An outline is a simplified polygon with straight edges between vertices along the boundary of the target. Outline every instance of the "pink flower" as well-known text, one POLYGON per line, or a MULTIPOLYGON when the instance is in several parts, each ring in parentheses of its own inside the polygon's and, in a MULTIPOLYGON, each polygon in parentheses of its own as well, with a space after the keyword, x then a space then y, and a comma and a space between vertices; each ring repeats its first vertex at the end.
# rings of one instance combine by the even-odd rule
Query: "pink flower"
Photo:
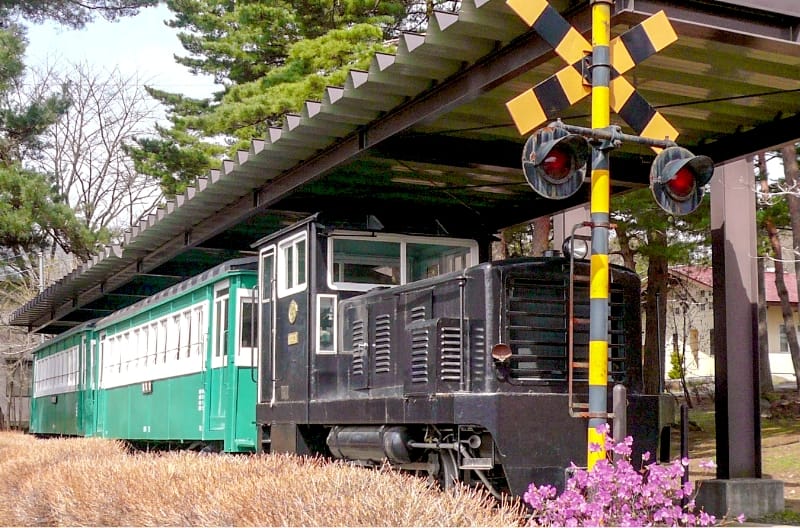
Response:
POLYGON ((699 466, 702 468, 707 469, 716 469, 717 466, 713 460, 706 460, 699 462, 699 466))
POLYGON ((591 442, 588 447, 589 451, 590 452, 594 453, 599 452, 603 450, 603 446, 597 443, 591 442))
MULTIPOLYGON (((600 525, 637 526, 659 524, 665 525, 708 526, 715 522, 715 517, 701 511, 696 512, 694 501, 683 502, 693 493, 691 483, 682 486, 682 478, 689 459, 676 460, 667 465, 650 463, 637 470, 630 462, 633 440, 629 437, 617 444, 608 435, 608 425, 602 427, 605 437, 606 448, 617 455, 614 461, 604 459, 597 462, 591 472, 571 466, 571 474, 562 493, 558 495, 552 486, 539 486, 531 485, 523 500, 532 507, 530 525, 565 526, 595 526, 600 525)), ((649 461, 649 453, 642 457, 643 462, 649 461)))

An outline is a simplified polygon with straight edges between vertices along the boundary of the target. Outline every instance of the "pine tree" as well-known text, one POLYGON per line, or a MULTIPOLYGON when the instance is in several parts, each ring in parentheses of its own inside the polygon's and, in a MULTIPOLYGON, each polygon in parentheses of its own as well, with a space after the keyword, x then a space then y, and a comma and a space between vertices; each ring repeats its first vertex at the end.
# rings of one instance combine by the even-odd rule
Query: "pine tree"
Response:
POLYGON ((0 17, 7 19, 15 17, 21 17, 32 22, 41 22, 45 20, 51 20, 70 27, 78 29, 84 27, 86 23, 91 22, 97 14, 108 20, 115 20, 121 17, 135 15, 139 8, 156 5, 158 0, 0 0, 0 17))
POLYGON ((68 108, 69 100, 61 94, 55 94, 21 103, 15 98, 16 88, 21 82, 24 71, 23 58, 25 47, 25 40, 20 28, 12 24, 0 31, 0 95, 0 248, 15 255, 58 244, 67 251, 74 252, 84 259, 89 257, 92 245, 92 235, 75 217, 58 192, 51 177, 25 168, 24 163, 26 159, 37 156, 42 147, 41 136, 45 129, 56 121, 68 108))
POLYGON ((299 111, 306 100, 320 100, 327 85, 342 85, 350 68, 365 69, 376 51, 392 52, 395 45, 388 40, 401 29, 413 29, 425 20, 435 3, 409 0, 340 0, 254 0, 233 2, 225 0, 170 0, 166 3, 176 17, 167 24, 182 31, 180 39, 189 56, 175 58, 193 72, 212 75, 223 89, 207 101, 151 89, 150 94, 166 106, 171 126, 157 129, 158 137, 140 138, 130 152, 137 162, 137 170, 158 179, 167 196, 182 192, 188 183, 218 164, 222 155, 232 156, 236 149, 247 148, 252 137, 264 137, 269 126, 280 126, 282 117, 287 112, 299 111))

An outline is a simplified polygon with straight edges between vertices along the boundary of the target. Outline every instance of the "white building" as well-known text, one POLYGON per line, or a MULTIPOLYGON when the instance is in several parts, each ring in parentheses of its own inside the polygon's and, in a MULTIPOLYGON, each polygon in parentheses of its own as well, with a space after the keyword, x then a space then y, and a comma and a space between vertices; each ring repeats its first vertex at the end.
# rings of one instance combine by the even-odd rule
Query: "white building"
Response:
MULTIPOLYGON (((670 268, 670 282, 667 309, 665 348, 665 363, 667 374, 671 368, 671 358, 674 352, 685 352, 685 366, 687 378, 710 378, 714 376, 713 337, 713 315, 712 272, 711 267, 682 266, 670 268)), ((767 334, 771 373, 775 384, 795 383, 795 377, 784 329, 779 297, 775 288, 775 272, 765 272, 765 289, 767 309, 767 334)), ((785 274, 784 278, 789 294, 789 299, 794 312, 796 328, 800 328, 796 280, 794 274, 785 274)))

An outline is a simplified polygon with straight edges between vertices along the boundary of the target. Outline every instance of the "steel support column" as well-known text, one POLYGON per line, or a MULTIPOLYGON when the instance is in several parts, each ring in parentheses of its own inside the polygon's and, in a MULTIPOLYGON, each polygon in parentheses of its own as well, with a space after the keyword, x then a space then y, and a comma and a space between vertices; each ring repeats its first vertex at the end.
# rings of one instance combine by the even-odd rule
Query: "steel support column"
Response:
POLYGON ((761 478, 761 440, 759 414, 759 370, 757 316, 757 290, 755 199, 753 188, 755 179, 752 160, 748 158, 718 166, 711 183, 711 213, 713 280, 716 426, 717 479, 761 478))
MULTIPOLYGON (((576 224, 580 224, 589 220, 589 209, 587 203, 583 205, 557 213, 552 215, 553 229, 553 241, 552 248, 560 251, 564 242, 572 233, 572 229, 576 224)), ((586 234, 585 230, 580 234, 586 234)))

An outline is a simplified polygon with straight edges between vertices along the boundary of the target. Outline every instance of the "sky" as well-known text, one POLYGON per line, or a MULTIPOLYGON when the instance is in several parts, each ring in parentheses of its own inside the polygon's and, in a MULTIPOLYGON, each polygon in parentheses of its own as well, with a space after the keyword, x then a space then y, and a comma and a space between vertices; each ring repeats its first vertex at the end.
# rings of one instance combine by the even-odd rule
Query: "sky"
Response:
POLYGON ((194 97, 206 97, 219 88, 214 85, 210 77, 193 75, 184 67, 173 62, 173 54, 186 55, 177 37, 177 32, 163 23, 172 15, 163 3, 156 7, 142 9, 138 15, 111 22, 100 19, 80 30, 67 30, 53 23, 28 26, 28 43, 26 55, 26 65, 37 66, 56 64, 61 61, 85 62, 93 67, 111 70, 117 66, 123 74, 136 74, 149 86, 194 97))

